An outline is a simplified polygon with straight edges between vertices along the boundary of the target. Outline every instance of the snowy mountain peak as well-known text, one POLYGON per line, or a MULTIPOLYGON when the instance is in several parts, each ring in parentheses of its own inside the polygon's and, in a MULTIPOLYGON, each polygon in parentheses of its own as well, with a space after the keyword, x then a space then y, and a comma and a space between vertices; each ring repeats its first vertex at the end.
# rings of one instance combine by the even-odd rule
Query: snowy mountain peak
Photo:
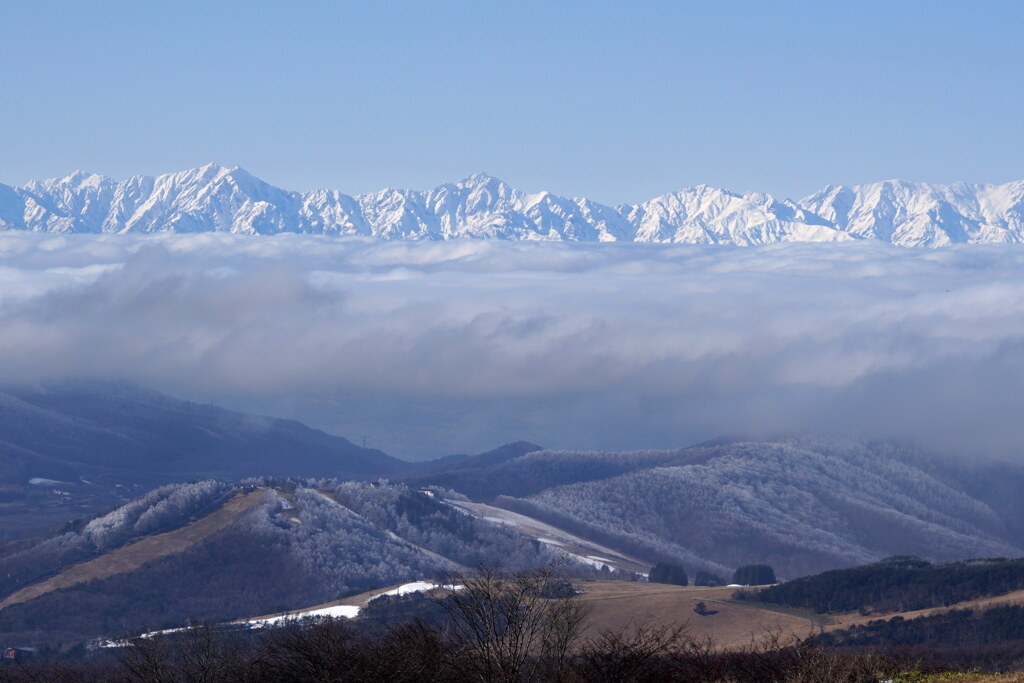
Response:
POLYGON ((524 193, 483 171, 427 191, 388 189, 355 197, 328 188, 302 193, 279 189, 241 168, 210 163, 196 168, 154 177, 138 176, 119 182, 99 174, 77 171, 65 177, 30 182, 21 187, 0 186, 0 230, 20 229, 47 232, 228 232, 248 234, 301 233, 368 236, 383 239, 440 240, 467 238, 543 241, 607 241, 747 245, 792 241, 878 240, 904 246, 934 247, 958 243, 1015 243, 1024 241, 1024 180, 998 185, 958 183, 943 186, 895 179, 850 186, 829 185, 798 202, 779 199, 768 193, 734 191, 700 184, 633 205, 607 206, 585 198, 569 198, 547 191, 524 193))
POLYGON ((494 183, 504 185, 505 183, 499 179, 485 172, 476 172, 463 179, 459 184, 460 186, 471 187, 487 185, 494 183))
POLYGON ((839 229, 862 238, 882 240, 903 246, 941 246, 957 243, 1018 243, 1024 238, 1024 198, 1020 190, 1023 184, 1019 181, 1002 185, 980 185, 961 182, 946 186, 912 182, 892 179, 875 183, 849 186, 830 186, 800 201, 800 206, 831 222, 839 229))
POLYGON ((97 189, 109 185, 117 184, 111 178, 102 175, 79 170, 77 170, 64 177, 32 181, 26 184, 24 188, 39 191, 52 191, 62 188, 68 188, 85 189, 90 188, 97 189))
POLYGON ((88 187, 97 188, 107 184, 111 184, 114 182, 109 177, 94 173, 86 172, 81 170, 77 170, 57 183, 79 187, 88 187))

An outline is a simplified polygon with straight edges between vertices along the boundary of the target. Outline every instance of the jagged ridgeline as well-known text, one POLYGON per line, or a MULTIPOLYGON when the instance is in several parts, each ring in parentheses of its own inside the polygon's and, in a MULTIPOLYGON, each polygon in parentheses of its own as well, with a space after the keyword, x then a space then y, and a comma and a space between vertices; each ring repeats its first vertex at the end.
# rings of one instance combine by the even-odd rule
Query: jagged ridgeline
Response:
MULTIPOLYGON (((164 486, 107 513, 32 546, 0 557, 0 638, 26 643, 119 634, 124 631, 181 626, 191 617, 223 621, 322 603, 378 586, 445 575, 483 565, 516 569, 541 566, 560 556, 542 544, 515 531, 472 516, 442 501, 437 492, 424 493, 399 484, 261 479, 237 484, 210 481, 164 486)), ((578 572, 593 572, 589 565, 581 565, 578 572)))
POLYGON ((903 246, 938 246, 957 243, 1018 243, 1024 236, 1024 180, 998 185, 970 184, 936 185, 895 180, 855 186, 829 186, 799 202, 755 192, 741 193, 700 185, 632 205, 607 206, 584 198, 566 198, 548 192, 524 193, 482 173, 426 191, 389 189, 353 197, 334 190, 288 191, 272 186, 240 168, 209 166, 154 177, 138 176, 119 182, 104 176, 77 172, 64 178, 31 182, 21 187, 0 186, 0 228, 62 233, 229 232, 247 234, 297 233, 364 236, 386 239, 440 240, 462 238, 753 245, 793 241, 877 240, 903 246))

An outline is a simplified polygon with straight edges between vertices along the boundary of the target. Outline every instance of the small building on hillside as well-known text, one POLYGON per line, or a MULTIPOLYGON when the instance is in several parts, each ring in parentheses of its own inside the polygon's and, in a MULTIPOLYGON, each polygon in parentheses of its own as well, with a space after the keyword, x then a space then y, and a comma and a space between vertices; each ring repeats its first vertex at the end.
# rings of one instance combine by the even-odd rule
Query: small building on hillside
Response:
POLYGON ((8 664, 23 662, 31 658, 35 651, 35 648, 21 647, 7 647, 3 649, 2 662, 8 664))

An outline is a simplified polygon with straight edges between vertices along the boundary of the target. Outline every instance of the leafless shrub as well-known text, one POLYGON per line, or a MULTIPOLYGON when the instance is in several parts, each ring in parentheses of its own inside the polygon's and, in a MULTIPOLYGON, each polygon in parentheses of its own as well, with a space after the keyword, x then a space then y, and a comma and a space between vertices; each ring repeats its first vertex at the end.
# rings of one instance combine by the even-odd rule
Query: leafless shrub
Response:
POLYGON ((667 681, 670 670, 680 661, 692 642, 687 633, 685 625, 631 625, 617 631, 603 631, 598 636, 588 639, 581 649, 576 664, 583 679, 598 682, 655 680, 659 677, 667 681))
POLYGON ((561 680, 566 674, 570 654, 580 635, 586 612, 569 585, 557 577, 558 564, 553 564, 540 569, 507 574, 491 569, 483 569, 473 576, 455 575, 449 577, 449 587, 437 600, 447 616, 445 635, 450 648, 449 655, 478 681, 561 680))
POLYGON ((143 683, 217 683, 236 680, 240 683, 254 679, 253 651, 227 638, 217 629, 209 625, 195 625, 171 638, 161 634, 135 639, 130 647, 125 647, 119 659, 128 681, 143 683))

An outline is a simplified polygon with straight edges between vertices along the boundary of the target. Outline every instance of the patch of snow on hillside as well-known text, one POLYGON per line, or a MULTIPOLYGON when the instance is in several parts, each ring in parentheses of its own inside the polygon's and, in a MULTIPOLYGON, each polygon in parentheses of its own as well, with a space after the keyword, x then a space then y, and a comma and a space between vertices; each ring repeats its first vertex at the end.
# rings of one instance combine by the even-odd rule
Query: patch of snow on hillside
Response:
POLYGON ((401 585, 397 588, 385 592, 380 595, 392 595, 403 596, 411 593, 427 591, 440 587, 439 585, 431 582, 423 581, 418 581, 401 585))
POLYGON ((440 588, 444 588, 450 590, 461 590, 463 586, 456 584, 450 584, 444 585, 426 581, 418 581, 405 584, 393 589, 387 591, 373 597, 371 601, 384 596, 402 596, 418 592, 424 592, 440 588))
POLYGON ((252 628, 261 628, 278 624, 286 620, 321 617, 346 618, 355 618, 362 608, 351 605, 336 605, 323 608, 268 617, 260 619, 253 619, 238 623, 246 625, 252 628))
POLYGON ((45 486, 67 483, 62 481, 39 477, 34 477, 29 480, 29 485, 45 486))

